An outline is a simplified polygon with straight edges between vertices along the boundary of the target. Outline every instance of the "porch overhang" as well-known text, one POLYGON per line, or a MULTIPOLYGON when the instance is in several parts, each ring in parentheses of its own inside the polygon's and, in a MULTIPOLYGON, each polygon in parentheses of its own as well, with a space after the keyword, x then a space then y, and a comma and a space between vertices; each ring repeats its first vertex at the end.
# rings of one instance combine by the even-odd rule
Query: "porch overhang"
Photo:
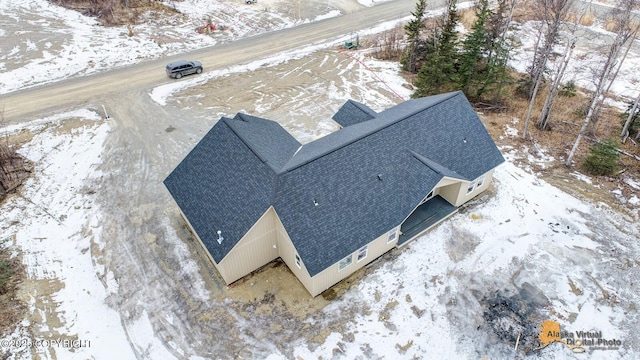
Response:
POLYGON ((401 224, 400 235, 398 241, 399 246, 403 245, 413 239, 417 237, 448 217, 455 213, 458 209, 456 206, 452 205, 439 195, 437 195, 420 205, 419 205, 405 221, 401 224))

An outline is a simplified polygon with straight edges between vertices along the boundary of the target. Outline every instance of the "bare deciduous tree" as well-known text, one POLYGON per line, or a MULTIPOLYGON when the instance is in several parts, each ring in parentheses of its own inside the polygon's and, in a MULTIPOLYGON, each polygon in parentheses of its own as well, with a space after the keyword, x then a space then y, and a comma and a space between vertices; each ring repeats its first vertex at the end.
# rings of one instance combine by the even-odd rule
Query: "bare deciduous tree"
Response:
POLYGON ((563 58, 555 72, 553 79, 549 87, 546 99, 537 123, 538 128, 543 130, 547 128, 549 119, 554 102, 562 83, 563 77, 570 60, 577 41, 576 30, 582 19, 587 12, 590 3, 583 6, 579 16, 577 16, 575 21, 569 29, 568 40, 564 51, 563 58))
POLYGON ((528 128, 534 103, 546 70, 547 62, 551 55, 560 33, 560 27, 570 8, 571 0, 536 0, 537 7, 542 14, 542 25, 540 29, 540 37, 542 41, 541 49, 535 48, 534 58, 530 70, 533 88, 530 97, 530 102, 524 126, 522 137, 526 139, 528 135, 528 128))
MULTIPOLYGON (((640 91, 634 102, 627 118, 624 124, 621 132, 622 142, 624 143, 629 136, 629 129, 632 122, 636 115, 636 112, 638 108, 638 106, 640 102, 640 91)), ((640 131, 638 131, 638 134, 636 138, 640 135, 640 131)))
POLYGON ((631 25, 636 27, 633 33, 632 37, 628 42, 627 47, 624 53, 621 58, 617 62, 617 66, 615 72, 609 77, 607 86, 599 100, 595 108, 594 117, 593 115, 592 123, 597 122, 600 112, 603 107, 604 101, 608 94, 610 89, 618 75, 623 63, 627 56, 633 44, 637 37, 638 25, 631 25))
POLYGON ((633 23, 633 11, 637 6, 637 0, 620 0, 618 7, 612 10, 612 16, 617 22, 617 27, 614 40, 609 49, 608 55, 604 63, 598 79, 597 84, 586 115, 575 142, 569 154, 565 163, 566 166, 571 166, 579 145, 586 132, 587 128, 593 119, 597 107, 601 102, 605 92, 608 87, 610 82, 616 80, 612 77, 614 69, 622 59, 619 59, 621 51, 625 44, 636 36, 639 27, 633 23))

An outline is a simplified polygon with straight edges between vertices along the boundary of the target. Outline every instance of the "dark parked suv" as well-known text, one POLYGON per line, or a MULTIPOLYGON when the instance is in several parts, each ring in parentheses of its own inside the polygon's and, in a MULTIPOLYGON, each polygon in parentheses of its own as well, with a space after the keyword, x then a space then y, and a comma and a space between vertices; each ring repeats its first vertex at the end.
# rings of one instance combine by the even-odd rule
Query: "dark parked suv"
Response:
POLYGON ((202 64, 197 61, 189 61, 182 60, 170 63, 166 66, 166 72, 168 76, 174 78, 179 79, 183 76, 195 73, 200 74, 203 70, 202 64))

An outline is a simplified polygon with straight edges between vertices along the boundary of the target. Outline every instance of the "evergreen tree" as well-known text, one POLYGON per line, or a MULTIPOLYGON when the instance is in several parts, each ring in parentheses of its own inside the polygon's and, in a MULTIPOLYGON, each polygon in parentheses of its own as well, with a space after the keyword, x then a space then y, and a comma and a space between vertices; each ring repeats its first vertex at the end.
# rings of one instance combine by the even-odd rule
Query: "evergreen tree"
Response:
POLYGON ((424 19, 426 8, 426 0, 418 0, 415 11, 412 12, 413 18, 410 22, 405 25, 405 33, 409 42, 409 46, 406 51, 401 62, 404 69, 412 73, 417 72, 417 62, 419 62, 421 43, 423 43, 422 36, 422 32, 426 27, 424 19))
POLYGON ((486 79, 478 91, 477 96, 482 97, 485 91, 490 90, 493 94, 493 101, 499 101, 502 96, 501 90, 503 84, 508 83, 512 81, 508 65, 511 47, 510 39, 506 37, 512 14, 515 8, 516 0, 498 0, 498 6, 496 11, 491 12, 487 23, 488 31, 488 47, 487 74, 486 79))
POLYGON ((593 144, 589 149, 590 154, 585 160, 582 167, 591 174, 594 175, 611 175, 617 170, 617 161, 619 157, 619 152, 618 154, 616 143, 612 141, 608 141, 604 142, 598 142, 593 144))
POLYGON ((509 81, 509 74, 507 66, 509 51, 507 39, 503 35, 506 29, 507 23, 504 13, 507 4, 505 0, 500 0, 496 11, 492 10, 488 0, 480 0, 476 9, 476 21, 473 25, 470 33, 463 42, 458 76, 459 86, 471 99, 479 100, 488 92, 494 92, 493 100, 497 101, 500 97, 500 84, 509 81))
POLYGON ((462 51, 460 57, 460 65, 458 74, 459 86, 468 96, 475 97, 471 92, 471 88, 477 88, 482 81, 487 69, 487 57, 490 43, 488 42, 490 36, 487 30, 487 22, 492 14, 489 5, 488 0, 479 0, 479 5, 475 10, 476 20, 472 26, 471 32, 464 40, 462 46, 462 51))
POLYGON ((457 28, 460 18, 460 17, 457 11, 457 0, 449 0, 446 18, 442 28, 438 43, 438 51, 440 55, 442 63, 442 70, 450 80, 454 79, 456 71, 456 65, 458 57, 458 35, 457 28))
POLYGON ((417 89, 412 96, 416 98, 435 94, 453 90, 457 88, 456 80, 457 74, 458 44, 458 34, 456 28, 459 21, 459 16, 457 12, 457 0, 450 0, 444 20, 440 31, 434 35, 433 44, 429 40, 426 45, 427 51, 424 62, 420 68, 415 84, 417 89))

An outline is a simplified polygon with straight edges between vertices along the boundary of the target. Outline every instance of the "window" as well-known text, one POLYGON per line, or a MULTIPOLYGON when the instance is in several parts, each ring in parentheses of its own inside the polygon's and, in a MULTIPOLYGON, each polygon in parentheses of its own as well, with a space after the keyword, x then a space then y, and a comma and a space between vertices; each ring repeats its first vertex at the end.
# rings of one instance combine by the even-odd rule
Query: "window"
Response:
POLYGON ((359 262, 367 257, 368 247, 368 245, 365 245, 357 251, 357 262, 359 262))
POLYGON ((480 187, 484 184, 485 178, 484 174, 483 176, 482 176, 478 178, 476 183, 476 187, 480 187))
POLYGON ((470 182, 467 190, 467 194, 471 193, 474 189, 475 185, 475 182, 470 182))
POLYGON ((390 243, 394 241, 397 237, 397 227, 396 227, 388 233, 388 238, 387 243, 390 243))
POLYGON ((301 269, 301 260, 298 254, 295 254, 295 263, 299 269, 300 267, 301 269))
POLYGON ((341 270, 347 267, 352 264, 353 257, 352 254, 350 254, 339 262, 339 270, 341 270))

